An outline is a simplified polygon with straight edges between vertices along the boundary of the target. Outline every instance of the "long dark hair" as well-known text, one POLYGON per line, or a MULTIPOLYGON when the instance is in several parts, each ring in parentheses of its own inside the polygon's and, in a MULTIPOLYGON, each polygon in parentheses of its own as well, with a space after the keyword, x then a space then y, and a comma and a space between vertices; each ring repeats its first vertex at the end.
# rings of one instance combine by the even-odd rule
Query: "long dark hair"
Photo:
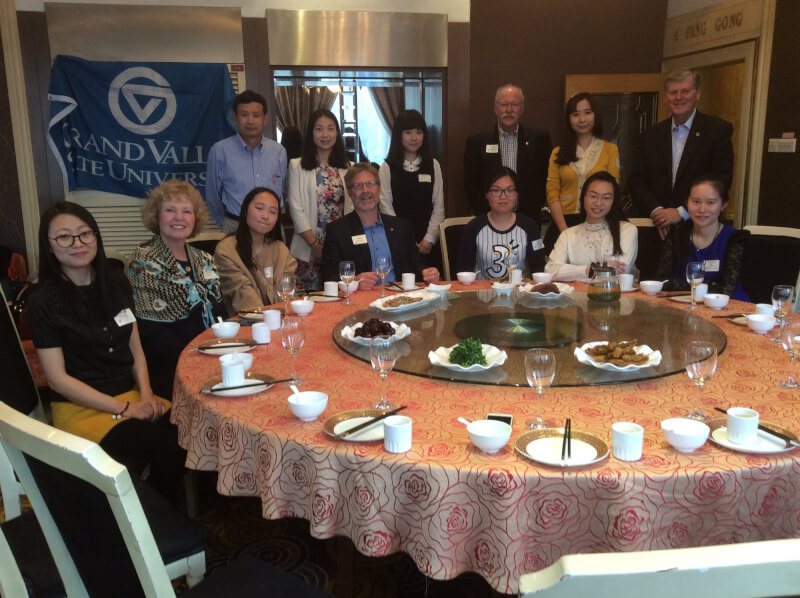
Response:
MULTIPOLYGON (((261 193, 266 193, 274 197, 280 209, 280 200, 274 191, 264 187, 256 187, 249 192, 243 200, 240 212, 239 224, 235 233, 236 243, 236 250, 245 266, 249 269, 253 269, 255 266, 252 255, 252 237, 249 226, 247 224, 247 216, 249 207, 253 200, 261 193)), ((283 237, 281 232, 280 219, 278 219, 275 224, 272 230, 265 235, 265 243, 273 241, 283 241, 283 237)))
POLYGON ((585 221, 586 215, 586 211, 584 201, 587 191, 591 184, 596 181, 608 182, 612 185, 613 191, 613 200, 611 208, 605 218, 611 234, 613 242, 613 249, 615 254, 621 254, 622 252, 620 241, 620 221, 627 221, 623 213, 621 203, 621 194, 619 185, 613 175, 606 171, 599 171, 590 176, 585 182, 581 190, 579 202, 580 206, 580 213, 585 221))
POLYGON ((43 288, 49 285, 56 288, 68 307, 83 314, 90 323, 98 324, 110 321, 114 317, 115 300, 123 299, 118 277, 107 262, 102 239, 96 220, 87 209, 75 203, 63 201, 50 206, 41 216, 38 238, 39 248, 39 283, 43 288), (94 269, 94 282, 100 293, 101 314, 94 314, 87 307, 77 287, 64 273, 61 264, 51 250, 49 238, 51 222, 60 215, 71 215, 79 219, 92 229, 96 236, 96 255, 90 266, 94 269))
MULTIPOLYGON (((678 224, 674 232, 675 238, 674 245, 678 261, 682 261, 689 253, 689 245, 694 226, 693 221, 689 220, 678 224)), ((692 180, 689 189, 689 195, 686 199, 691 195, 691 190, 698 185, 708 184, 718 193, 723 205, 729 201, 729 194, 727 185, 717 176, 712 174, 700 176, 692 180)), ((719 217, 722 218, 722 213, 719 217)))
POLYGON ((301 167, 305 170, 312 170, 319 166, 316 155, 317 149, 313 139, 313 130, 316 123, 322 116, 331 119, 335 124, 337 135, 336 141, 331 151, 328 162, 329 166, 336 168, 348 168, 348 162, 344 144, 338 120, 334 114, 329 110, 320 108, 314 111, 309 117, 303 148, 303 153, 301 159, 301 167))
POLYGON ((421 162, 421 169, 428 169, 432 166, 433 158, 430 149, 428 130, 423 116, 418 110, 403 110, 396 117, 392 130, 390 145, 386 159, 387 163, 394 166, 402 167, 404 160, 404 149, 402 143, 402 133, 407 130, 418 129, 423 132, 423 140, 418 152, 421 162))
POLYGON ((556 163, 560 165, 566 165, 577 160, 577 148, 578 142, 577 135, 573 129, 571 124, 570 115, 575 112, 579 103, 584 100, 588 101, 590 107, 594 114, 594 125, 591 133, 596 137, 601 137, 603 129, 599 113, 599 106, 595 97, 589 93, 583 92, 573 95, 567 102, 565 108, 565 140, 559 149, 556 163))

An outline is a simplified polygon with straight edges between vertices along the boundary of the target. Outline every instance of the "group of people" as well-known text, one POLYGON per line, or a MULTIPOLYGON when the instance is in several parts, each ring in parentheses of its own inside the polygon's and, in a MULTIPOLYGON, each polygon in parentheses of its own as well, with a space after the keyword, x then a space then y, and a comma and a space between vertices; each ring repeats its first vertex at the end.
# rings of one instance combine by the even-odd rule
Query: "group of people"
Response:
MULTIPOLYGON (((54 425, 99 442, 112 456, 136 471, 151 462, 151 481, 169 496, 177 495, 184 456, 167 416, 178 356, 187 343, 222 315, 276 302, 274 279, 293 272, 306 290, 320 289, 324 281, 338 280, 340 261, 354 261, 360 289, 370 289, 381 282, 374 268, 377 256, 389 256, 389 270, 382 281, 392 283, 407 271, 430 283, 439 281, 439 225, 445 217, 441 166, 431 153, 426 124, 420 112, 405 109, 396 118, 386 161, 380 166, 348 161, 337 117, 327 109, 314 110, 309 119, 302 155, 287 164, 284 147, 262 136, 267 116, 265 98, 248 90, 236 97, 233 108, 238 134, 217 143, 209 153, 206 200, 188 183, 170 179, 152 191, 142 207, 143 223, 154 235, 132 253, 126 276, 108 264, 97 222, 85 208, 66 201, 52 206, 42 216, 39 233, 39 285, 29 301, 28 318, 34 343, 53 394, 54 425), (188 243, 205 225, 210 215, 227 233, 211 256, 188 243), (289 247, 283 243, 279 220, 284 197, 295 228, 289 247)), ((480 279, 504 278, 510 256, 515 253, 521 269, 552 272, 556 281, 586 279, 591 265, 612 254, 619 272, 632 272, 638 254, 637 230, 623 215, 619 178, 619 154, 615 145, 600 138, 602 130, 596 100, 586 92, 571 97, 565 106, 565 144, 552 150, 548 133, 523 127, 524 97, 518 86, 501 86, 495 96, 496 127, 488 134, 470 136, 465 155, 465 182, 475 218, 465 227, 457 260, 459 271, 477 271, 480 279), (540 231, 541 207, 549 204, 552 222, 544 240, 540 231)), ((684 271, 687 261, 703 261, 712 289, 746 300, 737 277, 747 235, 721 222, 732 177, 731 125, 695 110, 700 93, 698 75, 684 70, 667 76, 665 90, 672 117, 645 132, 628 183, 637 205, 645 207, 664 240, 659 273, 674 288, 687 288, 684 271)))

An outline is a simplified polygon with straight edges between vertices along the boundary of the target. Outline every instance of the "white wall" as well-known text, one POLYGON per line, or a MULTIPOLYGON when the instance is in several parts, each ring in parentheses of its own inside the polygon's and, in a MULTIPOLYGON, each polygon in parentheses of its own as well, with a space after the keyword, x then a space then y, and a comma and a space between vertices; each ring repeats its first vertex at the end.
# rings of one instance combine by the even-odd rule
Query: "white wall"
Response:
MULTIPOLYGON (((266 9, 287 9, 369 11, 447 14, 449 22, 468 22, 470 15, 470 0, 437 0, 433 3, 429 0, 336 0, 332 1, 316 0, 169 0, 138 0, 134 3, 130 0, 59 0, 64 2, 94 4, 119 4, 193 6, 224 7, 241 6, 243 17, 264 17, 266 9)), ((44 11, 44 0, 16 0, 17 11, 44 11)))

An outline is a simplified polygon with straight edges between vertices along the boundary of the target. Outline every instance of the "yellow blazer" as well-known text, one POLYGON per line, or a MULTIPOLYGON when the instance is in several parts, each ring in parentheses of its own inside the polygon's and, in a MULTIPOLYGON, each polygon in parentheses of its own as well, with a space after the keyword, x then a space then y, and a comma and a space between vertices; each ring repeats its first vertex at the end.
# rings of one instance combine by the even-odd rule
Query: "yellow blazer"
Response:
MULTIPOLYGON (((546 186, 546 191, 548 206, 560 200, 564 214, 578 214, 580 210, 578 203, 580 191, 578 174, 571 164, 561 165, 555 162, 560 148, 556 147, 551 153, 546 186)), ((588 171, 585 178, 597 172, 605 170, 611 173, 619 182, 619 152, 616 145, 606 141, 602 141, 602 148, 595 163, 588 171)))

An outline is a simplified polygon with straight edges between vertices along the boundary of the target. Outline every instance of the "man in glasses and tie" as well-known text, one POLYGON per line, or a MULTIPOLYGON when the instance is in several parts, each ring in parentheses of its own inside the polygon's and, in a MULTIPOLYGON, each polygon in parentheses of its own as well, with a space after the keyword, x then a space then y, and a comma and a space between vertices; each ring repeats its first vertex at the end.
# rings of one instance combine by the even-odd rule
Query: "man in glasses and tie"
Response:
POLYGON ((398 281, 404 273, 415 273, 417 280, 423 280, 428 283, 436 283, 439 279, 439 272, 435 267, 422 270, 411 224, 404 219, 379 212, 378 206, 381 190, 378 170, 369 163, 357 163, 345 173, 344 181, 354 205, 354 211, 327 226, 322 258, 322 274, 324 280, 329 281, 339 279, 339 261, 354 261, 360 289, 367 290, 372 288, 381 280, 375 270, 378 257, 385 256, 391 258, 384 280, 385 284, 398 281))

